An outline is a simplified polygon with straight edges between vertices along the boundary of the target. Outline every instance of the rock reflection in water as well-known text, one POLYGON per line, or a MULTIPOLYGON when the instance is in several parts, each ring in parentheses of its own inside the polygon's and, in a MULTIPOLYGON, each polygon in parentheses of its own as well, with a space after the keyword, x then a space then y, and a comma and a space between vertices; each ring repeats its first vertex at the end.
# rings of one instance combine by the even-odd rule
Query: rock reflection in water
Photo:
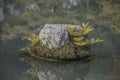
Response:
POLYGON ((34 73, 36 74, 32 74, 28 72, 27 73, 31 76, 35 75, 38 79, 39 80, 84 80, 84 79, 87 75, 89 71, 89 64, 90 63, 77 61, 69 62, 57 63, 59 62, 55 63, 54 63, 43 61, 38 61, 40 62, 35 63, 37 62, 30 62, 31 66, 30 70, 26 70, 34 73))
POLYGON ((89 70, 89 65, 88 64, 84 64, 83 66, 83 64, 79 62, 69 63, 60 63, 62 64, 58 63, 50 63, 40 62, 38 66, 37 65, 38 71, 38 76, 39 80, 74 80, 78 78, 81 80, 84 80, 84 78, 87 74, 89 70))

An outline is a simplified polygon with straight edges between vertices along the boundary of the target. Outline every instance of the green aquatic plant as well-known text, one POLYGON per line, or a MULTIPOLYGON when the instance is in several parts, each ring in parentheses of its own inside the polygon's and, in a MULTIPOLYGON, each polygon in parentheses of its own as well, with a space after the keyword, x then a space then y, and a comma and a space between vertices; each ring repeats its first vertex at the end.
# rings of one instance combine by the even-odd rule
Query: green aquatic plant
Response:
POLYGON ((82 23, 81 27, 80 25, 79 28, 80 32, 83 34, 87 34, 94 30, 94 27, 93 29, 90 25, 89 27, 89 21, 88 23, 84 24, 86 23, 82 23))
POLYGON ((86 23, 82 23, 82 25, 77 27, 73 27, 72 25, 68 25, 67 28, 67 30, 70 35, 70 42, 74 43, 73 44, 73 45, 82 47, 87 46, 91 44, 93 44, 98 43, 103 41, 104 40, 97 39, 91 38, 93 39, 88 39, 88 33, 89 33, 95 29, 90 26, 89 27, 89 23, 84 24, 86 23))
POLYGON ((34 34, 33 33, 31 37, 24 37, 24 39, 27 39, 31 44, 31 46, 36 44, 39 40, 39 39, 38 35, 34 34))
POLYGON ((88 38, 88 34, 94 30, 95 29, 90 26, 89 27, 89 23, 82 23, 82 25, 77 27, 72 26, 74 25, 69 25, 67 26, 67 30, 69 34, 70 45, 71 43, 73 46, 73 50, 75 54, 75 56, 79 57, 78 56, 80 57, 81 55, 85 55, 90 53, 90 48, 91 44, 99 43, 103 41, 104 40, 96 39, 93 38, 91 39, 88 38))
POLYGON ((34 34, 33 34, 29 37, 24 37, 22 38, 28 40, 30 44, 20 49, 20 51, 29 51, 31 47, 35 46, 39 41, 39 39, 38 35, 34 34))

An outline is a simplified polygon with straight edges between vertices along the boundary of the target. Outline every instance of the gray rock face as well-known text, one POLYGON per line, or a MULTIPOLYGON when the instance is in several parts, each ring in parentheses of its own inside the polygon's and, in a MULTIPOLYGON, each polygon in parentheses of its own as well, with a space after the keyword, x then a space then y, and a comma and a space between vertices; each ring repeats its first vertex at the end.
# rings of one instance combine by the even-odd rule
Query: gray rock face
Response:
MULTIPOLYGON (((39 37, 39 38, 41 41, 43 45, 47 45, 50 49, 52 48, 56 48, 54 49, 59 48, 65 44, 69 43, 69 37, 68 33, 66 29, 67 28, 67 24, 46 24, 40 32, 39 37)), ((79 26, 76 25, 74 25, 72 26, 77 28, 79 26)))

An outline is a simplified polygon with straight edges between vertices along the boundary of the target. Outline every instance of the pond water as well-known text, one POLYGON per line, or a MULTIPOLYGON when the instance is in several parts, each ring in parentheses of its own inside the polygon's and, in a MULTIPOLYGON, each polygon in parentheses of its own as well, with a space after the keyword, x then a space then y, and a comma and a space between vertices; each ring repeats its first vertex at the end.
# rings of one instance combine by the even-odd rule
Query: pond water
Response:
POLYGON ((23 47, 26 42, 21 40, 21 39, 10 40, 5 42, 0 41, 0 80, 120 80, 120 35, 115 33, 111 33, 111 32, 104 29, 104 30, 98 28, 93 34, 92 32, 92 36, 96 36, 104 40, 104 42, 100 44, 94 45, 92 47, 92 57, 93 59, 89 61, 84 60, 80 61, 63 62, 59 63, 54 62, 50 62, 39 60, 29 56, 27 53, 22 53, 18 50, 22 47, 23 47), (98 34, 95 33, 97 32, 98 34))
POLYGON ((0 17, 1 21, 3 16, 6 19, 2 22, 0 22, 0 80, 120 80, 120 0, 0 0, 0 17), (39 33, 39 29, 41 25, 43 25, 47 23, 52 23, 56 24, 60 23, 64 24, 74 24, 78 25, 84 22, 90 22, 95 29, 90 35, 92 37, 99 38, 104 40, 102 43, 94 45, 91 48, 92 59, 89 61, 84 60, 67 62, 50 62, 39 60, 30 56, 30 55, 26 53, 22 53, 18 50, 21 48, 25 45, 26 41, 24 41, 19 38, 17 39, 16 37, 23 37, 23 35, 29 35, 33 33, 34 32, 39 33), (12 40, 6 40, 8 39, 12 39, 12 40), (15 39, 13 40, 14 37, 15 39))

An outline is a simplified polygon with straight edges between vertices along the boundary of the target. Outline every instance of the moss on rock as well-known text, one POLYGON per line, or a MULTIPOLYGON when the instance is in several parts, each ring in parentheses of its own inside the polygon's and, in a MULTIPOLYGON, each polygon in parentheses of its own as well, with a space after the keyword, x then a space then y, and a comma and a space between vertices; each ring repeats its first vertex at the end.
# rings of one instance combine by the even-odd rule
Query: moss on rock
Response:
MULTIPOLYGON (((96 39, 97 40, 93 39, 95 38, 89 39, 87 34, 93 30, 94 29, 89 26, 88 27, 88 23, 86 24, 81 24, 83 25, 78 27, 77 26, 77 30, 75 29, 76 27, 72 26, 73 25, 68 25, 66 29, 66 30, 68 33, 68 39, 69 37, 68 41, 69 39, 68 43, 66 43, 60 47, 56 48, 52 47, 54 48, 48 48, 50 47, 46 44, 45 46, 41 40, 43 39, 39 39, 39 36, 35 34, 34 34, 30 37, 25 37, 25 39, 29 40, 31 44, 28 46, 22 49, 22 50, 26 50, 26 49, 33 55, 37 57, 42 57, 50 59, 66 60, 68 60, 79 59, 87 57, 91 55, 90 50, 90 45, 93 44, 103 41, 104 40, 96 39)), ((54 34, 56 34, 55 31, 54 34)), ((52 37, 54 37, 53 35, 52 37)))
POLYGON ((31 53, 35 56, 43 57, 55 59, 66 60, 70 60, 82 58, 88 56, 90 56, 90 51, 86 49, 84 50, 85 49, 81 50, 79 47, 75 52, 74 47, 72 44, 67 44, 63 46, 60 48, 56 49, 54 48, 50 49, 46 46, 43 46, 41 42, 39 41, 37 44, 31 47, 30 52, 31 53))

